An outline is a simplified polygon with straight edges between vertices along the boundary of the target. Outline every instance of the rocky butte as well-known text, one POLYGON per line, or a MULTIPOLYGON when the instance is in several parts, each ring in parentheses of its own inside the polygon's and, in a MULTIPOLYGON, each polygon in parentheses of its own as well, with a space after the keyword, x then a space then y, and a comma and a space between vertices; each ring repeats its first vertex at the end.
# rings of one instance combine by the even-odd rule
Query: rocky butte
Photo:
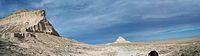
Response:
POLYGON ((117 37, 119 38, 113 43, 117 44, 130 43, 132 42, 128 41, 121 36, 117 37))
POLYGON ((52 25, 48 21, 45 16, 46 15, 44 10, 19 10, 15 12, 14 12, 8 16, 1 19, 0 20, 0 56, 146 56, 154 54, 158 54, 160 56, 200 56, 200 40, 197 36, 193 38, 174 40, 157 41, 141 42, 130 42, 126 40, 122 37, 118 37, 118 38, 114 43, 116 44, 104 45, 91 45, 75 41, 73 41, 69 39, 61 37, 56 31, 52 25))
MULTIPOLYGON (((72 41, 68 39, 60 37, 60 35, 56 32, 54 28, 48 21, 45 16, 45 11, 43 10, 19 10, 0 20, 0 56, 59 56, 57 55, 66 56, 71 55, 69 49, 70 51, 74 50, 76 45, 81 45, 81 43, 79 42, 72 41)), ((72 53, 77 51, 75 51, 71 52, 72 53)))
POLYGON ((3 19, 0 20, 0 27, 1 25, 0 32, 3 33, 7 33, 22 32, 30 32, 47 33, 53 35, 59 36, 59 35, 55 30, 51 24, 49 23, 45 17, 45 11, 43 10, 27 11, 29 10, 21 10, 17 11, 8 16, 3 19))

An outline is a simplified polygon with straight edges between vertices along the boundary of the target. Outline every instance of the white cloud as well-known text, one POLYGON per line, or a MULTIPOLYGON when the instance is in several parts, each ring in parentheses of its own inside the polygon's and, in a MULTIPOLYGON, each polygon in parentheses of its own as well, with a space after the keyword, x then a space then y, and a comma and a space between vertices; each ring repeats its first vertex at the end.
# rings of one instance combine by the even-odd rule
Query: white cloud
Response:
POLYGON ((133 32, 121 34, 124 36, 147 36, 156 35, 157 33, 157 35, 165 33, 174 33, 187 31, 200 29, 200 25, 196 25, 187 24, 183 25, 178 25, 166 27, 162 27, 158 28, 148 29, 143 31, 137 32, 133 32))
POLYGON ((171 20, 173 16, 174 17, 183 15, 190 14, 186 12, 177 12, 179 13, 175 13, 163 14, 150 14, 142 16, 142 19, 163 19, 161 20, 166 19, 170 19, 171 17, 171 20))

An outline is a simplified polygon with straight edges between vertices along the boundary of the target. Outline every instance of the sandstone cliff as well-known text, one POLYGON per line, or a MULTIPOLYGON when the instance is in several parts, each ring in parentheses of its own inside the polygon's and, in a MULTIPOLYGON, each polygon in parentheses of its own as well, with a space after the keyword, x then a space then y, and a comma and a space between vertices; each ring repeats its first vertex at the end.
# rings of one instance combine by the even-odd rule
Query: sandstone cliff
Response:
MULTIPOLYGON (((5 17, 2 19, 0 19, 0 56, 69 56, 75 54, 73 53, 78 53, 75 48, 76 48, 80 45, 82 45, 82 43, 76 42, 69 39, 63 38, 60 37, 53 27, 47 20, 45 17, 45 11, 43 10, 19 10, 6 17, 5 17)), ((80 46, 79 48, 81 48, 80 46)))
POLYGON ((22 32, 32 32, 45 33, 54 35, 59 36, 59 35, 55 30, 52 25, 48 22, 45 16, 45 11, 43 10, 36 10, 32 11, 26 10, 21 10, 17 11, 6 17, 0 20, 0 32, 3 33, 7 33, 22 32))

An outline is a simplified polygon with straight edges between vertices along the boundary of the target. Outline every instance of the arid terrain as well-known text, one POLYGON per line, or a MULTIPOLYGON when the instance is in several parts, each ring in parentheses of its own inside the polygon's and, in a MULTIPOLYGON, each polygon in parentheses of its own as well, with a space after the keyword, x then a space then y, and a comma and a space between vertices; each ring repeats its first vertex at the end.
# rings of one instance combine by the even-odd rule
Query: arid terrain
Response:
POLYGON ((200 56, 200 37, 194 37, 182 39, 170 40, 157 41, 139 42, 134 42, 126 41, 123 37, 119 37, 115 42, 109 44, 93 45, 83 43, 75 41, 62 37, 57 33, 52 25, 48 21, 45 16, 45 11, 43 10, 21 10, 14 12, 10 15, 0 19, 0 56, 148 56, 148 54, 152 51, 157 51, 159 55, 160 56, 200 56))

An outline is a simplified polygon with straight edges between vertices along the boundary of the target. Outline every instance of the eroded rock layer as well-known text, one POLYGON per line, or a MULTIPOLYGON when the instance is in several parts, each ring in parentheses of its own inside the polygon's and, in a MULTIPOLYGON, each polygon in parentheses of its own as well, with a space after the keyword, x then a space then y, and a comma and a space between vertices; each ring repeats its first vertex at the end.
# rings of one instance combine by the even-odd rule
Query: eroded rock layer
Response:
POLYGON ((26 10, 20 10, 18 11, 17 11, 6 17, 0 20, 0 31, 1 33, 14 32, 34 32, 45 33, 54 35, 59 36, 59 35, 55 30, 53 27, 48 21, 45 17, 45 11, 43 10, 36 10, 32 11, 26 10))

